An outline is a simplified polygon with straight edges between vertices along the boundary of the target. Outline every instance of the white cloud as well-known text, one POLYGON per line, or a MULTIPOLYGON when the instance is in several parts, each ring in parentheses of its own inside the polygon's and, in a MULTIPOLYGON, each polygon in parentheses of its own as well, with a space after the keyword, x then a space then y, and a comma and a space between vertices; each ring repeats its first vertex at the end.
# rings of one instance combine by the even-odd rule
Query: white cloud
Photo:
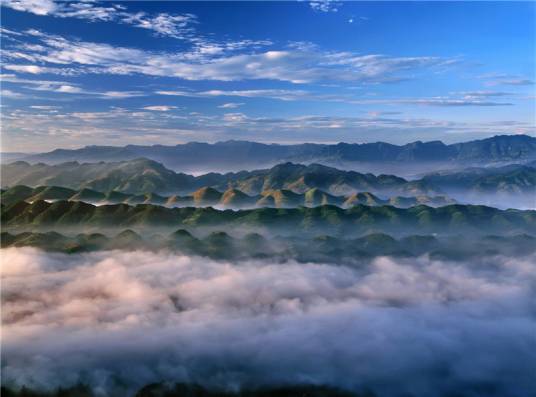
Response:
POLYGON ((38 15, 49 15, 53 13, 57 10, 58 6, 54 1, 50 0, 1 0, 0 5, 8 7, 20 11, 29 12, 38 15))
POLYGON ((253 89, 251 90, 218 90, 200 91, 196 92, 192 91, 170 91, 164 90, 154 92, 160 95, 192 97, 197 98, 222 97, 264 98, 275 99, 285 101, 296 101, 300 100, 313 101, 337 102, 360 105, 383 104, 422 105, 428 106, 451 107, 456 107, 477 106, 481 107, 490 106, 512 106, 511 102, 503 102, 483 101, 482 98, 487 97, 507 96, 509 93, 491 92, 463 92, 461 97, 404 98, 376 99, 362 99, 351 96, 339 94, 320 94, 303 90, 260 89, 258 90, 253 89))
POLYGON ((228 109, 232 109, 237 108, 244 105, 244 103, 243 103, 229 102, 231 103, 226 103, 218 106, 218 108, 228 109))
POLYGON ((166 112, 178 108, 175 106, 167 106, 159 105, 157 106, 147 106, 142 108, 142 109, 152 111, 166 112))
POLYGON ((35 65, 21 65, 10 64, 2 66, 7 70, 25 73, 35 74, 39 74, 48 73, 50 69, 48 68, 35 65))
POLYGON ((76 84, 63 81, 43 80, 37 80, 21 78, 11 74, 0 75, 0 79, 4 82, 12 84, 20 84, 26 89, 38 91, 45 91, 66 94, 76 94, 100 97, 103 99, 117 99, 143 96, 147 95, 140 91, 93 91, 85 89, 76 84))
POLYGON ((12 90, 2 88, 1 93, 1 97, 9 98, 14 99, 22 99, 27 97, 27 96, 21 93, 12 91, 12 90))
POLYGON ((40 110, 54 110, 62 108, 59 106, 41 105, 33 105, 29 108, 40 110))
POLYGON ((78 87, 70 85, 61 85, 55 89, 56 92, 65 93, 81 93, 82 91, 82 89, 78 87))
MULTIPOLYGON (((154 92, 159 95, 205 98, 216 97, 231 97, 254 98, 265 98, 276 99, 286 101, 315 98, 315 95, 307 91, 294 89, 293 90, 279 89, 252 89, 248 90, 224 90, 192 91, 162 90, 154 92)), ((326 99, 323 95, 318 99, 326 99)))
POLYGON ((487 80, 484 84, 487 86, 507 85, 514 86, 528 86, 536 84, 534 80, 523 76, 514 74, 496 73, 487 73, 476 77, 483 80, 487 80))
POLYGON ((347 81, 367 83, 395 82, 406 79, 404 72, 438 68, 454 64, 458 60, 435 57, 391 57, 384 55, 362 55, 349 52, 336 52, 322 51, 315 47, 295 47, 277 50, 260 51, 254 49, 265 44, 257 42, 241 41, 203 51, 206 43, 197 45, 189 52, 177 53, 144 51, 140 49, 113 46, 108 44, 68 40, 60 36, 31 32, 41 41, 39 50, 15 47, 6 49, 5 56, 9 59, 25 57, 36 63, 52 64, 56 67, 75 69, 80 73, 141 74, 156 76, 175 77, 188 80, 209 80, 232 81, 262 79, 301 83, 324 81, 347 81), (232 51, 243 51, 237 54, 232 51))
POLYGON ((357 391, 365 388, 378 396, 409 395, 437 397, 465 391, 493 390, 495 396, 523 395, 534 387, 533 370, 536 360, 532 346, 534 342, 535 256, 513 259, 493 255, 466 263, 435 260, 425 257, 407 260, 382 257, 358 268, 294 262, 246 261, 235 263, 157 252, 132 252, 110 251, 86 254, 57 254, 26 248, 2 249, 2 385, 30 386, 49 390, 77 383, 88 384, 101 395, 134 395, 134 389, 155 381, 187 381, 224 389, 298 383, 328 384, 357 391))
POLYGON ((315 11, 327 13, 330 12, 338 12, 340 7, 342 6, 342 2, 337 1, 333 0, 317 0, 315 1, 310 1, 309 4, 311 8, 315 11))
POLYGON ((111 21, 153 31, 157 35, 189 40, 193 31, 192 25, 196 23, 196 17, 191 14, 174 15, 163 13, 152 15, 143 12, 133 13, 127 12, 125 6, 108 2, 104 4, 91 1, 81 1, 77 2, 42 0, 1 0, 1 5, 7 7, 20 11, 29 12, 38 15, 46 15, 61 18, 71 18, 84 19, 91 22, 102 21, 111 21))
POLYGON ((514 94, 506 92, 496 91, 471 91, 467 92, 461 92, 458 94, 462 95, 465 99, 484 98, 490 97, 494 97, 513 96, 514 94))
POLYGON ((196 18, 193 14, 176 15, 172 15, 165 13, 159 14, 155 16, 150 16, 143 12, 141 12, 125 17, 122 22, 133 25, 133 26, 154 31, 158 35, 185 39, 187 34, 192 32, 191 25, 196 22, 196 18))
POLYGON ((103 98, 104 99, 114 99, 129 98, 134 97, 145 96, 146 94, 140 91, 105 91, 103 92, 95 92, 91 93, 91 94, 99 96, 103 98))
POLYGON ((227 122, 236 123, 241 123, 243 122, 253 120, 250 118, 242 113, 225 113, 223 117, 223 121, 227 122))

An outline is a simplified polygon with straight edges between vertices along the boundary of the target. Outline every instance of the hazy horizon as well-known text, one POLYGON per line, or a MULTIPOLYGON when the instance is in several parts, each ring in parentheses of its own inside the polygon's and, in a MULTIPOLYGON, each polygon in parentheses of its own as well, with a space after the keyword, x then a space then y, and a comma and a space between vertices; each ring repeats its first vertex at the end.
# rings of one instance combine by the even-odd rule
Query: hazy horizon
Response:
MULTIPOLYGON (((145 145, 141 144, 109 145, 90 144, 82 146, 66 148, 64 147, 58 147, 51 150, 76 150, 91 147, 114 147, 137 146, 174 146, 192 144, 217 144, 233 142, 254 143, 269 145, 281 145, 279 146, 307 144, 326 145, 351 144, 361 145, 379 143, 391 143, 384 141, 376 141, 372 140, 367 142, 347 142, 343 141, 325 142, 313 142, 309 141, 297 142, 291 142, 287 143, 283 142, 259 141, 232 139, 217 141, 191 141, 172 143, 166 145, 160 144, 151 144, 145 145)), ((448 142, 437 139, 426 141, 419 140, 413 141, 409 141, 405 143, 392 144, 398 146, 402 146, 418 142, 427 143, 440 141, 446 145, 469 142, 474 140, 468 140, 448 142)), ((476 140, 483 140, 496 137, 505 136, 524 136, 536 138, 536 135, 530 134, 502 134, 498 135, 492 135, 488 137, 475 139, 476 140)), ((1 154, 34 154, 43 153, 49 151, 18 152, 2 151, 1 154)))

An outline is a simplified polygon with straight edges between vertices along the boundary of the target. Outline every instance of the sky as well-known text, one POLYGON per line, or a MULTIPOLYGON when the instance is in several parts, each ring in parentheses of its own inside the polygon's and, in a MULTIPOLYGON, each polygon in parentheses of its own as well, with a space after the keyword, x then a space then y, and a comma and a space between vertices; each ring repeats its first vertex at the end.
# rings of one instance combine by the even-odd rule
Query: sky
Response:
POLYGON ((479 139, 500 134, 525 134, 536 136, 535 84, 536 76, 536 2, 415 2, 255 1, 251 2, 105 1, 1 0, 2 58, 1 82, 2 148, 3 152, 36 152, 93 145, 159 144, 172 145, 193 141, 213 142, 233 139, 277 143, 319 142, 387 142, 399 144, 416 141, 442 140, 447 143, 479 139))

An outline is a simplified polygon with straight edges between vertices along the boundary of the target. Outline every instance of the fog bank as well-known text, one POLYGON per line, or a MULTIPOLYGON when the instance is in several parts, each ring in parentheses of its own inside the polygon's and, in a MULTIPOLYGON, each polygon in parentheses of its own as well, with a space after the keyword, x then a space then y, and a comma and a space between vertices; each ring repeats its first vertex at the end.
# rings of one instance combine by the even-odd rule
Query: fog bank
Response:
POLYGON ((366 271, 325 264, 274 263, 255 261, 236 264, 167 253, 113 251, 72 255, 46 253, 32 248, 11 248, 2 250, 2 383, 46 389, 88 382, 99 396, 124 396, 146 384, 162 380, 196 382, 209 387, 237 388, 300 383, 327 384, 360 391, 366 388, 382 396, 439 396, 454 392, 469 396, 524 397, 536 393, 536 256, 519 259, 492 257, 471 263, 433 261, 425 257, 409 260, 377 258, 366 271))

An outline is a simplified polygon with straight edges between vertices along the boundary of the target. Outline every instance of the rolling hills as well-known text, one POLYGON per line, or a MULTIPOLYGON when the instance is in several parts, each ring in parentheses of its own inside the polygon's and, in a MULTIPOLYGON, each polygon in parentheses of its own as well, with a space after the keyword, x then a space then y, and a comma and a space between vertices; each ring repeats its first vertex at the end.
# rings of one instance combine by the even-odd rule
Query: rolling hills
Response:
POLYGON ((171 171, 159 163, 146 159, 138 159, 130 161, 111 163, 84 163, 72 162, 55 165, 38 164, 32 165, 25 162, 15 162, 1 167, 2 187, 20 185, 35 186, 59 186, 77 190, 86 188, 99 191, 115 191, 132 194, 156 193, 161 194, 190 194, 201 188, 210 187, 222 191, 232 188, 240 190, 248 195, 258 194, 265 190, 280 189, 292 190, 297 193, 304 193, 311 188, 319 188, 331 194, 343 194, 358 191, 368 191, 387 194, 426 194, 437 193, 436 190, 419 181, 410 181, 391 175, 362 174, 354 171, 345 171, 316 164, 307 166, 289 163, 280 164, 269 169, 222 174, 213 173, 196 176, 171 171))
POLYGON ((421 204, 433 206, 440 206, 456 203, 446 196, 425 196, 409 197, 397 196, 386 199, 382 199, 368 192, 361 192, 346 196, 333 196, 316 188, 310 189, 300 195, 289 190, 281 189, 267 190, 258 195, 250 196, 237 189, 229 188, 224 193, 209 187, 199 189, 190 195, 184 196, 175 195, 167 197, 152 193, 135 195, 113 191, 105 193, 90 189, 75 190, 56 186, 40 186, 33 188, 22 185, 17 185, 5 190, 0 193, 0 200, 6 206, 22 200, 32 202, 39 200, 45 200, 51 202, 60 200, 83 201, 97 205, 108 204, 153 204, 173 207, 196 206, 194 207, 213 206, 236 209, 260 207, 291 208, 301 206, 311 207, 328 204, 344 207, 349 207, 359 204, 375 206, 380 205, 392 205, 398 207, 405 208, 421 204))
POLYGON ((266 208, 246 210, 217 210, 211 207, 201 208, 188 207, 174 208, 145 204, 133 206, 125 204, 95 206, 84 202, 66 201, 57 201, 52 204, 39 199, 31 204, 23 201, 7 206, 2 205, 2 223, 5 229, 35 229, 42 228, 58 230, 65 227, 72 228, 91 228, 96 229, 125 227, 144 228, 165 227, 169 228, 186 227, 223 227, 227 229, 240 228, 264 229, 272 232, 293 234, 308 233, 361 234, 372 231, 377 232, 410 234, 423 233, 472 233, 476 234, 489 233, 505 234, 518 233, 536 233, 536 211, 508 210, 500 210, 490 207, 466 205, 452 205, 436 208, 421 205, 405 209, 388 206, 375 207, 359 205, 346 209, 330 205, 325 205, 312 208, 303 207, 286 209, 266 208))
POLYGON ((327 235, 307 237, 266 237, 257 233, 248 233, 238 238, 222 231, 215 231, 197 237, 183 228, 168 234, 157 234, 141 235, 128 229, 112 235, 107 235, 100 233, 82 233, 71 236, 54 232, 26 232, 15 234, 3 232, 0 240, 2 248, 15 247, 34 247, 49 251, 72 253, 105 250, 164 250, 190 255, 204 256, 214 259, 236 260, 261 259, 271 258, 279 262, 290 260, 301 262, 348 264, 359 263, 377 256, 387 255, 397 257, 413 257, 427 254, 438 259, 461 260, 488 255, 524 256, 536 252, 536 237, 525 234, 509 236, 484 236, 478 240, 459 235, 447 237, 439 237, 431 235, 412 235, 396 239, 387 234, 379 233, 369 234, 356 238, 339 238, 327 235))
MULTIPOLYGON (((113 197, 105 197, 107 202, 121 202, 166 204, 165 196, 176 196, 173 200, 178 205, 193 205, 197 202, 210 205, 220 204, 227 207, 278 206, 332 204, 340 205, 335 196, 347 196, 367 192, 384 200, 391 196, 403 196, 396 200, 382 203, 405 207, 420 203, 437 205, 430 201, 417 200, 409 201, 402 197, 440 196, 446 194, 456 201, 507 208, 536 209, 536 171, 535 162, 497 167, 481 167, 452 171, 432 172, 412 181, 393 175, 376 175, 342 170, 318 164, 307 165, 288 163, 279 164, 268 169, 221 174, 212 173, 196 176, 175 172, 154 161, 146 159, 137 159, 129 161, 110 163, 84 163, 72 162, 52 165, 17 162, 1 166, 2 188, 24 185, 31 187, 54 186, 59 199, 70 198, 57 189, 64 188, 80 191, 79 199, 92 202, 102 201, 102 196, 93 192, 113 192, 113 197), (217 192, 225 192, 225 198, 221 198, 217 192), (127 195, 141 196, 131 200, 127 195), (268 191, 274 191, 272 195, 265 197, 268 191), (181 196, 194 196, 193 200, 181 196), (148 194, 152 195, 150 200, 146 199, 148 194), (260 204, 261 197, 249 198, 264 195, 260 204), (307 196, 302 198, 295 195, 307 196)), ((43 197, 36 197, 46 199, 48 192, 43 192, 43 197)), ((353 200, 359 203, 367 201, 353 200)))

